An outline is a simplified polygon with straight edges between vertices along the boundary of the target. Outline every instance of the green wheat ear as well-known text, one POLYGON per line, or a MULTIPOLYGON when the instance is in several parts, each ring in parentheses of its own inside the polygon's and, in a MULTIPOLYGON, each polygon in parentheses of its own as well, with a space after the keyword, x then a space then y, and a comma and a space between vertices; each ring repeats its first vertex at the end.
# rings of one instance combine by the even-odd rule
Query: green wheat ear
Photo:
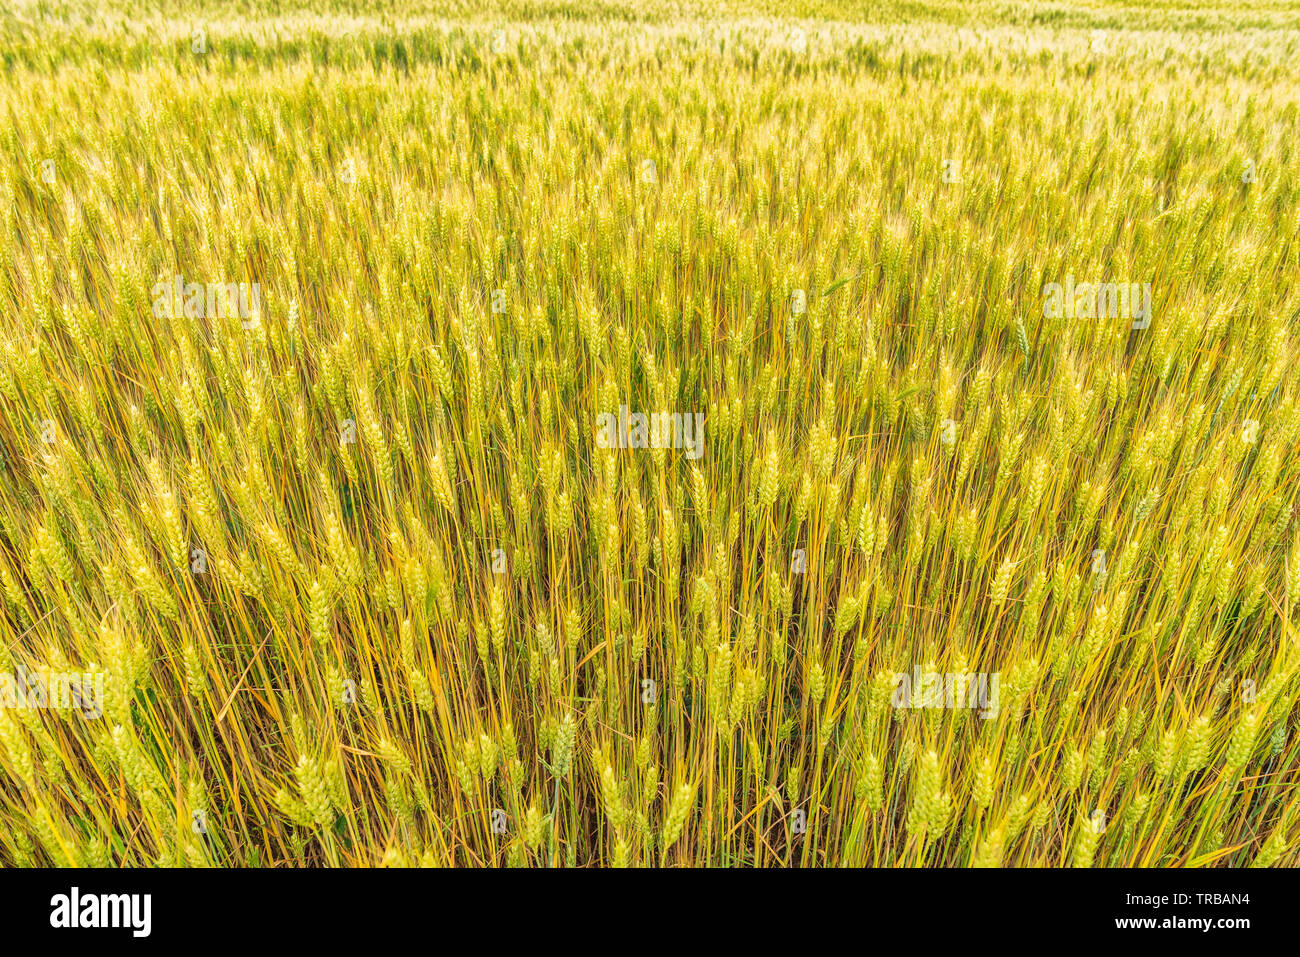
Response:
POLYGON ((694 800, 694 786, 689 783, 682 783, 675 791, 669 804, 664 823, 662 835, 662 847, 665 854, 679 839, 694 800))

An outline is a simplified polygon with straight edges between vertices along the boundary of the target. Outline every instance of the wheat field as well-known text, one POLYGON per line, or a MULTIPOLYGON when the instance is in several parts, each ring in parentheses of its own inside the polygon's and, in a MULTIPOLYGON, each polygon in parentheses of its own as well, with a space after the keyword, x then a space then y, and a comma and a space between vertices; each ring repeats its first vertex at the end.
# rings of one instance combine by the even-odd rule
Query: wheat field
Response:
POLYGON ((1300 4, 1175 3, 525 2, 284 3, 268 14, 213 0, 20 3, 0 15, 0 259, 0 863, 12 866, 941 866, 1295 866, 1300 859, 1300 376, 1300 4))

